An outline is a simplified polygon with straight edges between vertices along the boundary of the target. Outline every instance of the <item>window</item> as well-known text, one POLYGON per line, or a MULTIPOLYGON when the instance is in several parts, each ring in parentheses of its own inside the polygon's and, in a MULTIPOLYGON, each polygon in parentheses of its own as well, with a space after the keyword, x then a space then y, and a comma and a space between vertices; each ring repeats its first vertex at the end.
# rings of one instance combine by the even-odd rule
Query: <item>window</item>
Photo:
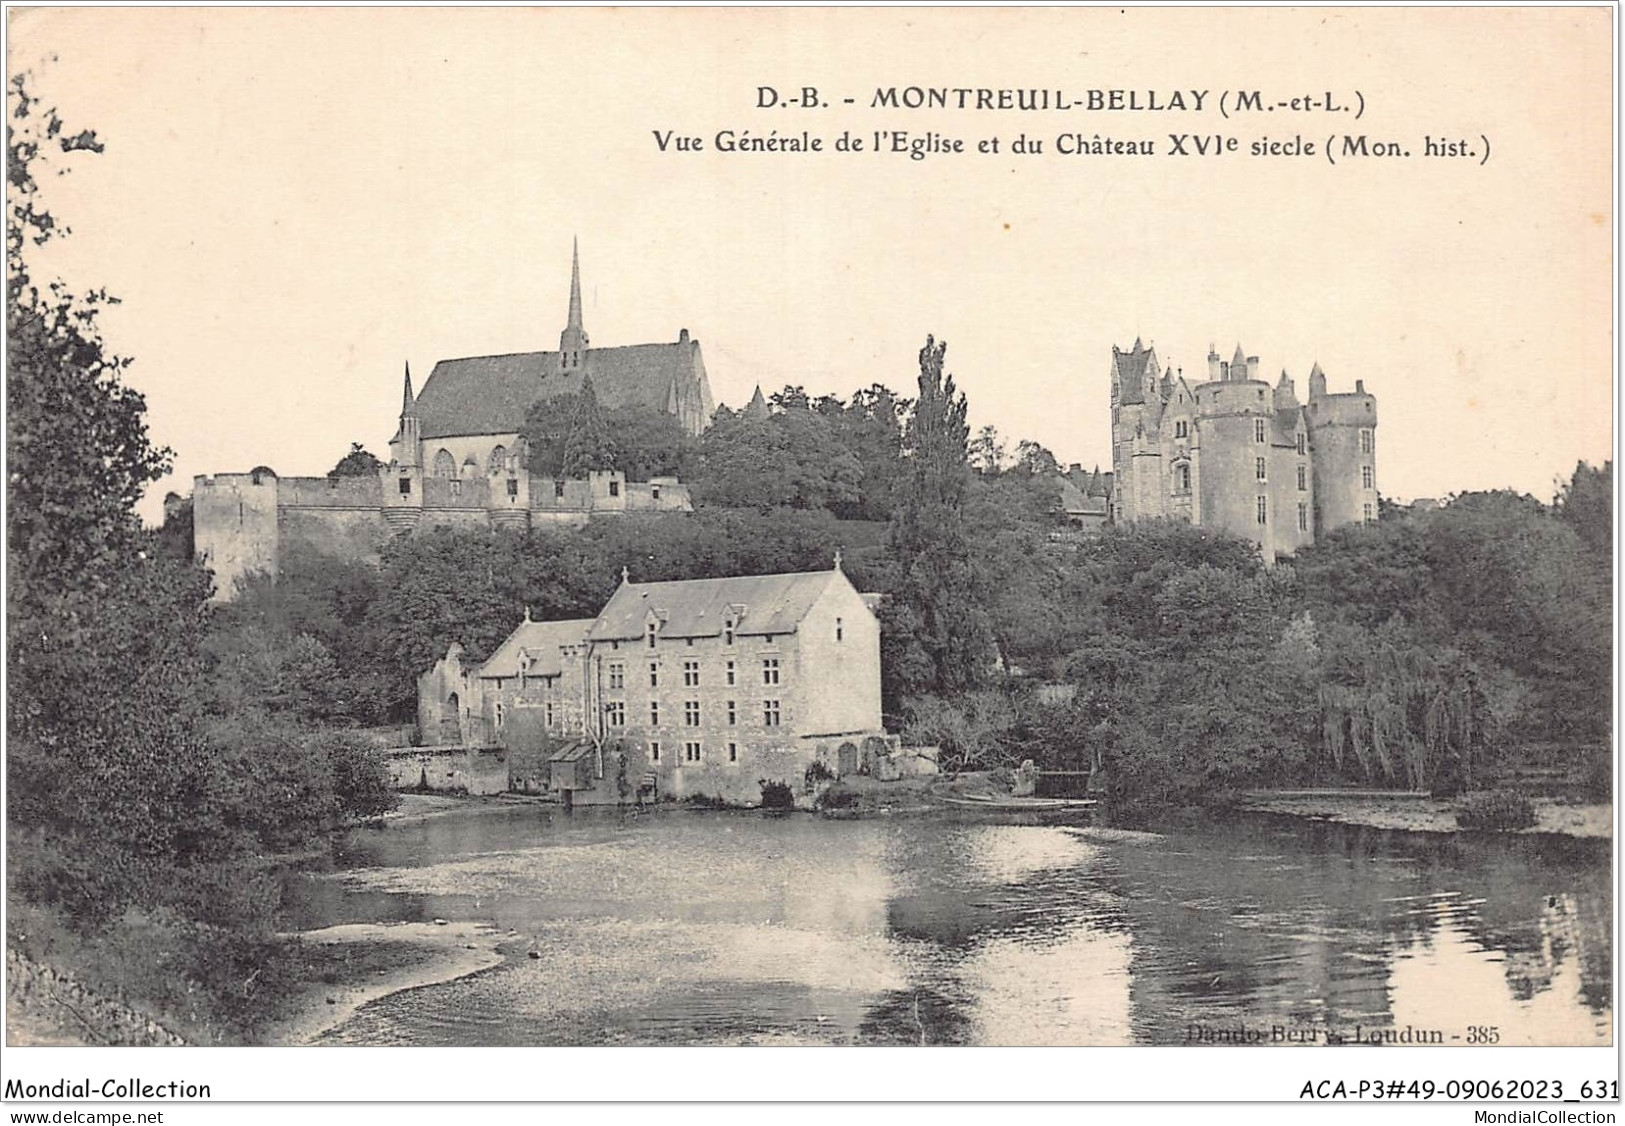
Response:
POLYGON ((661 486, 657 484, 653 484, 651 487, 651 497, 653 501, 659 501, 661 496, 661 486))
POLYGON ((1307 491, 1307 470, 1305 466, 1299 465, 1296 470, 1297 476, 1297 490, 1302 491, 1307 491))
POLYGON ((781 712, 779 700, 765 700, 763 704, 764 720, 764 725, 768 727, 776 727, 780 725, 781 712))
POLYGON ((648 667, 649 673, 649 685, 652 689, 658 687, 658 679, 659 667, 658 663, 650 662, 648 667))
POLYGON ((489 455, 487 465, 487 474, 496 474, 502 472, 506 467, 507 450, 501 445, 497 445, 489 455))
POLYGON ((1360 450, 1361 454, 1372 454, 1374 447, 1374 432, 1369 429, 1361 429, 1359 438, 1360 450))
POLYGON ((701 743, 697 741, 691 741, 684 744, 684 759, 688 762, 699 762, 701 759, 701 743))
POLYGON ((1256 479, 1260 481, 1267 481, 1267 460, 1264 458, 1256 458, 1255 471, 1256 479))
POLYGON ((494 725, 497 730, 502 730, 504 719, 504 706, 500 703, 496 703, 494 710, 494 725))
POLYGON ((625 686, 625 666, 623 661, 612 661, 607 664, 608 686, 609 690, 623 690, 625 686))
POLYGON ((620 494, 620 483, 618 479, 611 479, 609 482, 609 496, 617 498, 620 494))
POLYGON ((736 742, 728 742, 728 758, 730 762, 737 762, 738 748, 736 742))
POLYGON ((725 673, 725 678, 727 686, 734 686, 736 683, 736 663, 730 659, 726 664, 725 673))
POLYGON ((844 632, 843 619, 837 616, 835 626, 835 638, 838 643, 844 640, 844 632))
POLYGON ((1370 489, 1374 487, 1374 470, 1371 465, 1362 466, 1361 474, 1362 484, 1363 488, 1370 489))
POLYGON ((1176 477, 1178 484, 1178 489, 1182 492, 1188 493, 1191 487, 1190 480, 1190 469, 1189 465, 1181 465, 1176 468, 1176 477))
POLYGON ((462 483, 459 479, 454 479, 449 482, 449 491, 452 496, 460 496, 462 483))
POLYGON ((1300 531, 1308 531, 1308 505, 1304 502, 1299 502, 1298 507, 1298 527, 1300 531))
POLYGON ((735 640, 735 623, 731 617, 724 622, 724 639, 725 645, 732 646, 735 640))
POLYGON ((452 454, 442 447, 435 455, 432 465, 433 477, 445 479, 455 478, 457 474, 456 462, 452 454))
POLYGON ((684 726, 699 726, 701 721, 700 716, 700 702, 691 700, 684 703, 684 726))
POLYGON ((1255 419, 1255 442, 1262 443, 1266 441, 1266 422, 1263 418, 1255 419))
POLYGON ((1296 436, 1295 444, 1297 454, 1302 455, 1306 453, 1306 435, 1300 431, 1296 436))
POLYGON ((778 658, 764 658, 762 663, 763 667, 763 685, 778 685, 780 681, 780 663, 778 658))
POLYGON ((563 498, 565 493, 565 483, 563 479, 555 479, 554 484, 554 495, 556 499, 563 498))
POLYGON ((688 687, 698 687, 700 683, 699 661, 695 660, 684 660, 683 665, 683 686, 688 687))
POLYGON ((544 725, 550 728, 554 726, 554 705, 552 701, 547 701, 544 705, 544 725))
POLYGON ((1368 503, 1363 504, 1363 516, 1364 522, 1369 523, 1374 522, 1373 504, 1368 503))
POLYGON ((518 492, 518 481, 514 478, 509 478, 506 482, 506 489, 508 497, 513 498, 517 498, 518 492))
POLYGON ((655 727, 659 726, 659 701, 651 701, 649 707, 649 722, 651 727, 655 727))
POLYGON ((1184 438, 1188 437, 1188 423, 1184 420, 1180 420, 1175 422, 1175 438, 1184 438))
POLYGON ((647 647, 653 650, 656 646, 656 637, 658 625, 654 621, 647 624, 646 631, 647 647))
POLYGON ((605 708, 609 726, 614 727, 624 727, 626 722, 626 707, 624 702, 618 701, 607 704, 605 708))
POLYGON ((1258 525, 1263 525, 1267 524, 1267 497, 1262 495, 1257 497, 1257 512, 1256 517, 1258 525))
POLYGON ((410 477, 400 477, 398 484, 400 495, 410 495, 412 491, 411 487, 412 483, 410 477))
POLYGON ((657 741, 651 741, 649 745, 651 761, 657 763, 660 761, 660 743, 657 741))
POLYGON ((729 726, 733 726, 737 725, 737 714, 736 701, 730 699, 727 703, 727 722, 729 726))

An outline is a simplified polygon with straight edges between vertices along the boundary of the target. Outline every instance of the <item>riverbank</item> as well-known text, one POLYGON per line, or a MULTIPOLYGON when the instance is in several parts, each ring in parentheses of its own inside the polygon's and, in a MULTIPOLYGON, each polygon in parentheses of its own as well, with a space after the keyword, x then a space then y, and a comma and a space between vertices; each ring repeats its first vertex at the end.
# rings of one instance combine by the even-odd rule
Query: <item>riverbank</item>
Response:
MULTIPOLYGON (((1237 808, 1371 828, 1438 833, 1465 832, 1456 819, 1461 802, 1455 800, 1407 797, 1400 798, 1326 794, 1307 795, 1248 795, 1237 808)), ((1532 802, 1537 822, 1529 828, 1503 831, 1527 834, 1551 834, 1590 839, 1610 839, 1614 828, 1612 806, 1565 803, 1554 799, 1534 798, 1532 802)))
POLYGON ((297 934, 301 943, 334 967, 324 978, 301 987, 282 1007, 287 1014, 269 1025, 263 1037, 264 1043, 282 1045, 308 1044, 345 1021, 366 1004, 403 991, 452 981, 502 964, 505 956, 497 949, 502 938, 486 925, 458 920, 449 923, 345 924, 297 934))

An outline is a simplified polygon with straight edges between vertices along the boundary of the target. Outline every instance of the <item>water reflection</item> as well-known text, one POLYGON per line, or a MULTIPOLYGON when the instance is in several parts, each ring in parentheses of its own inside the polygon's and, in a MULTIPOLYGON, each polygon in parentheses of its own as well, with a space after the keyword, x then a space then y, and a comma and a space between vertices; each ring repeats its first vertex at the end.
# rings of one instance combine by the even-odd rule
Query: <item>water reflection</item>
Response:
POLYGON ((1470 1024, 1499 1026, 1503 1043, 1606 1044, 1610 1027, 1612 931, 1607 843, 1520 837, 1404 834, 1266 818, 1171 828, 1161 835, 929 819, 844 821, 676 810, 638 817, 528 809, 455 815, 354 836, 335 872, 298 878, 290 887, 289 910, 299 924, 448 917, 487 920, 539 952, 475 977, 388 998, 364 1009, 328 1038, 339 1042, 476 1044, 799 1043, 1159 1044, 1184 1042, 1192 1028, 1284 1028, 1315 1033, 1411 1026, 1456 1034, 1470 1024))

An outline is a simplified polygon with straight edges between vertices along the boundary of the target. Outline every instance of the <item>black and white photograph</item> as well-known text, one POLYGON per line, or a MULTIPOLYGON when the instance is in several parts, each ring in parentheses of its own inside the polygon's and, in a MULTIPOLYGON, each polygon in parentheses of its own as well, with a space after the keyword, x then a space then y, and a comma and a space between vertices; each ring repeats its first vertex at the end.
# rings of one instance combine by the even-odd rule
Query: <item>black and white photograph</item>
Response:
POLYGON ((1614 748, 1615 8, 1414 8, 8 8, 7 23, 5 1103, 20 1109, 281 1102, 789 1099, 1617 1103, 1614 748), (878 1049, 1130 1049, 1059 1056, 878 1049))

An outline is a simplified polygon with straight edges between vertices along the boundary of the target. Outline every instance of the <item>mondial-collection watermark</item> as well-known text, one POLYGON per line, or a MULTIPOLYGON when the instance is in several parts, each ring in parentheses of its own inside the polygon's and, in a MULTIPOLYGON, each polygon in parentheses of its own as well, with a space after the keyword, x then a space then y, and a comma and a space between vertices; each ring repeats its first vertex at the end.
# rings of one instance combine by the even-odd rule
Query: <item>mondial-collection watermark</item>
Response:
POLYGON ((3 1097, 8 1100, 89 1100, 94 1099, 140 1101, 176 1099, 208 1099, 212 1097, 209 1085, 175 1081, 153 1082, 133 1077, 124 1079, 110 1078, 99 1082, 88 1078, 76 1080, 64 1078, 52 1083, 26 1084, 12 1078, 5 1083, 3 1097))

